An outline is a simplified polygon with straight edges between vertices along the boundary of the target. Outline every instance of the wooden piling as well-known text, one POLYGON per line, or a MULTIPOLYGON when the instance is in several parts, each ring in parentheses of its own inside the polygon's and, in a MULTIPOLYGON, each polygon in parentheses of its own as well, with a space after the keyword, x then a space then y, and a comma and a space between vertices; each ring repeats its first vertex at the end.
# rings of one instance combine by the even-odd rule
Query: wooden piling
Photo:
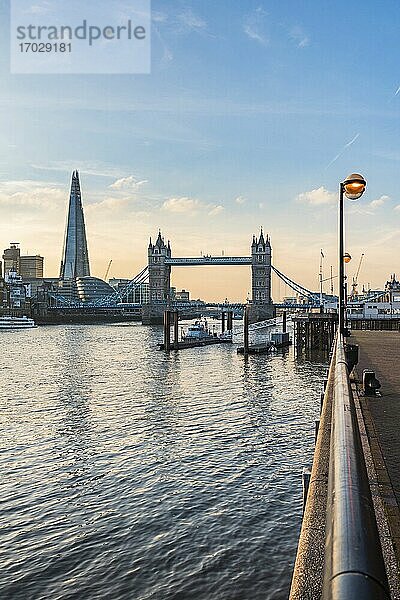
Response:
POLYGON ((164 348, 166 352, 170 352, 171 340, 170 335, 171 317, 171 313, 169 310, 165 310, 164 313, 164 348))
POLYGON ((179 338, 179 314, 178 310, 175 310, 173 314, 174 324, 174 350, 178 350, 179 338))
POLYGON ((244 356, 248 356, 249 350, 249 306, 246 306, 244 312, 244 356))

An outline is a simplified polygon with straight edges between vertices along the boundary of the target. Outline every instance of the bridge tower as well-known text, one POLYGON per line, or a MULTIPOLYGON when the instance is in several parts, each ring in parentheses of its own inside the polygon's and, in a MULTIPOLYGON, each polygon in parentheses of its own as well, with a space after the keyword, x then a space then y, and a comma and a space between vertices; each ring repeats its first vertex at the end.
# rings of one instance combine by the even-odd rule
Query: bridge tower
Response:
POLYGON ((165 264, 166 259, 171 257, 171 252, 170 241, 166 244, 161 234, 160 230, 155 244, 152 244, 151 237, 149 242, 148 251, 149 288, 150 304, 167 304, 170 298, 170 286, 171 266, 165 264))
POLYGON ((268 318, 273 317, 273 307, 271 295, 271 247, 269 235, 264 236, 262 227, 259 238, 253 236, 251 251, 252 264, 251 268, 252 272, 252 301, 250 315, 250 320, 254 322, 268 318))

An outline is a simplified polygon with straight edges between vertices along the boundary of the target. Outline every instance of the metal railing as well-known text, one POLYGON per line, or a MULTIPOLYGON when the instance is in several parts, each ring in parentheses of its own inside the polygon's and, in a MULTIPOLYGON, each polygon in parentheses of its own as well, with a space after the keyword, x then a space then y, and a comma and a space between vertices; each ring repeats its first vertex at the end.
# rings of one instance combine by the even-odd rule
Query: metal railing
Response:
POLYGON ((337 332, 324 398, 308 494, 303 519, 290 595, 290 600, 316 599, 329 600, 389 600, 390 594, 371 492, 346 360, 344 336, 337 332))
POLYGON ((339 332, 336 340, 335 369, 333 395, 328 490, 323 599, 376 600, 390 598, 382 551, 361 441, 346 361, 344 337, 339 332))

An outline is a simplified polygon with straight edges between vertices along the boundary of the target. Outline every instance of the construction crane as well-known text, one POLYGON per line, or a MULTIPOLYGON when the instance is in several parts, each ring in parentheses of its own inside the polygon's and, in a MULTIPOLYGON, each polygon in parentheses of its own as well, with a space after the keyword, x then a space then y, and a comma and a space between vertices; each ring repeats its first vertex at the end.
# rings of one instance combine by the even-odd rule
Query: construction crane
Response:
POLYGON ((364 257, 364 253, 362 253, 360 259, 357 270, 355 276, 353 276, 352 285, 352 290, 350 296, 351 299, 354 299, 358 294, 357 288, 358 284, 358 278, 360 271, 362 263, 364 257))
POLYGON ((111 259, 108 264, 108 266, 104 277, 104 281, 106 281, 109 274, 110 269, 112 264, 112 259, 111 259))

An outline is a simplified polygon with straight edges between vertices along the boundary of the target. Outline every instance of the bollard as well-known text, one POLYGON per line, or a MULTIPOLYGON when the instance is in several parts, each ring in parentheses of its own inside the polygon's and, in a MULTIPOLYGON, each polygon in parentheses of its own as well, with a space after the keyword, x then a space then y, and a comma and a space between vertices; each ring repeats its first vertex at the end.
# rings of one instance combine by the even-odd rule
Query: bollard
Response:
POLYGON ((375 372, 369 369, 363 369, 363 390, 365 396, 375 396, 377 391, 381 386, 380 381, 375 377, 375 372))
POLYGON ((352 372, 353 368, 357 365, 358 361, 359 351, 359 346, 355 344, 346 344, 345 349, 345 356, 349 374, 352 372))

